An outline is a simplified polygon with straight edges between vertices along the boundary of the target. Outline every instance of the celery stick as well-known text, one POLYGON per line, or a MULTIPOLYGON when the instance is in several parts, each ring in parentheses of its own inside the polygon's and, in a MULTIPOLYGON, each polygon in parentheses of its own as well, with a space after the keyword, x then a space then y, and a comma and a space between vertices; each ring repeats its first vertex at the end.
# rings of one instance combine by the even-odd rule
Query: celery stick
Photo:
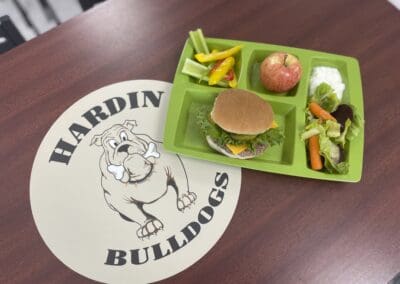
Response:
POLYGON ((206 54, 210 53, 208 47, 208 46, 205 39, 204 35, 202 31, 203 30, 199 28, 197 29, 198 37, 198 38, 200 42, 204 53, 206 54))
POLYGON ((184 65, 182 69, 182 73, 199 79, 203 78, 207 75, 209 71, 207 67, 203 65, 198 63, 195 61, 188 58, 186 58, 184 65))
MULTIPOLYGON (((207 81, 208 82, 209 77, 208 79, 209 68, 195 61, 188 58, 186 58, 184 65, 182 69, 182 73, 198 79, 199 79, 199 82, 203 81, 207 81)), ((216 85, 223 87, 228 87, 228 83, 223 81, 219 81, 216 85)))
POLYGON ((200 28, 195 31, 190 31, 189 34, 191 40, 196 53, 200 53, 209 54, 209 50, 202 31, 200 28))

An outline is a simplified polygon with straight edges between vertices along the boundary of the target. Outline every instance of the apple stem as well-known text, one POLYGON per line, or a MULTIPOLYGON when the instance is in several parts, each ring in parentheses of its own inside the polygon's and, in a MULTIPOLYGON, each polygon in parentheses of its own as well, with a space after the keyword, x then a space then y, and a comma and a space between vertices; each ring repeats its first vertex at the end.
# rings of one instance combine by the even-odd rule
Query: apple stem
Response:
POLYGON ((287 52, 284 56, 284 66, 287 67, 287 62, 286 61, 288 56, 287 52))

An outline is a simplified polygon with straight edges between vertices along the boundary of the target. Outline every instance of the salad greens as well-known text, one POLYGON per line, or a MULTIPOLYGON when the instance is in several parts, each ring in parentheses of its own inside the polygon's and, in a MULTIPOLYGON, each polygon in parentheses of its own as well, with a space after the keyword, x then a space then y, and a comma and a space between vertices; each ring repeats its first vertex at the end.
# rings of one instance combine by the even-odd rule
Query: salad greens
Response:
POLYGON ((311 101, 315 102, 325 110, 329 112, 329 113, 334 112, 337 108, 339 106, 340 102, 334 90, 329 84, 325 83, 321 83, 315 90, 311 97, 311 101))
POLYGON ((324 134, 329 138, 340 137, 340 124, 334 121, 329 120, 323 121, 321 121, 317 119, 313 119, 305 128, 305 131, 302 133, 301 138, 302 140, 306 140, 315 135, 324 134))
MULTIPOLYGON (((352 123, 350 119, 347 119, 345 123, 345 126, 343 131, 340 135, 340 136, 334 139, 335 143, 339 145, 343 150, 346 142, 346 138, 349 128, 350 127, 352 123)), ((349 140, 348 138, 347 140, 349 140)))
POLYGON ((331 114, 334 118, 325 120, 315 117, 308 107, 306 110, 306 126, 301 136, 302 141, 307 140, 313 136, 318 135, 319 139, 319 155, 323 157, 325 170, 330 173, 345 174, 349 171, 349 165, 344 156, 344 150, 348 142, 355 138, 359 133, 363 126, 363 122, 361 118, 358 114, 354 106, 350 105, 340 105, 340 102, 331 86, 325 83, 321 83, 316 89, 309 100, 316 103, 325 110, 331 114), (342 119, 342 124, 335 120, 335 115, 342 118, 345 116, 346 120, 342 119))
POLYGON ((319 137, 320 147, 320 153, 324 160, 324 166, 328 172, 333 173, 344 174, 348 172, 348 163, 344 161, 342 156, 340 147, 331 140, 325 133, 321 133, 319 137))
POLYGON ((364 122, 360 116, 357 112, 355 107, 353 106, 352 105, 354 115, 350 125, 348 131, 346 135, 346 139, 350 141, 357 137, 359 133, 363 126, 364 122))

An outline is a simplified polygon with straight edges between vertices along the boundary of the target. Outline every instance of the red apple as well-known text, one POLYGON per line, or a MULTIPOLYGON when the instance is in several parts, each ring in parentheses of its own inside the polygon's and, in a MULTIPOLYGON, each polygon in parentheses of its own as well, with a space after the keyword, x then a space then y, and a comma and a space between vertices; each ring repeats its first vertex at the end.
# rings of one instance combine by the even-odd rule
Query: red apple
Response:
POLYGON ((302 68, 299 60, 294 56, 288 53, 284 52, 275 52, 266 57, 262 63, 260 67, 260 78, 265 88, 271 91, 278 92, 285 92, 291 89, 299 82, 302 72, 302 68))

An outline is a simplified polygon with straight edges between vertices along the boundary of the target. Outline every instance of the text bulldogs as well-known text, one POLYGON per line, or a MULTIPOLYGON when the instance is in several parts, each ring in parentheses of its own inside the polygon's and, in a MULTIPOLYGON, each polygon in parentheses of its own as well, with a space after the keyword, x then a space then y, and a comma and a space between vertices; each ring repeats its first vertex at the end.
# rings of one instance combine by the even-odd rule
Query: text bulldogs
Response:
MULTIPOLYGON (((156 261, 177 251, 193 240, 201 232, 201 225, 205 225, 211 221, 214 215, 214 208, 218 207, 222 202, 229 182, 229 177, 227 173, 221 173, 217 172, 215 176, 214 183, 215 187, 212 187, 208 200, 208 205, 204 206, 199 212, 196 220, 192 221, 181 230, 179 234, 171 236, 165 241, 161 243, 157 243, 149 247, 145 247, 140 249, 134 249, 130 250, 130 263, 136 265, 140 265, 148 262, 151 257, 156 261), (150 255, 149 251, 153 252, 150 255)), ((105 264, 108 265, 121 266, 126 264, 129 259, 127 259, 128 252, 124 250, 114 249, 108 249, 105 264)))

